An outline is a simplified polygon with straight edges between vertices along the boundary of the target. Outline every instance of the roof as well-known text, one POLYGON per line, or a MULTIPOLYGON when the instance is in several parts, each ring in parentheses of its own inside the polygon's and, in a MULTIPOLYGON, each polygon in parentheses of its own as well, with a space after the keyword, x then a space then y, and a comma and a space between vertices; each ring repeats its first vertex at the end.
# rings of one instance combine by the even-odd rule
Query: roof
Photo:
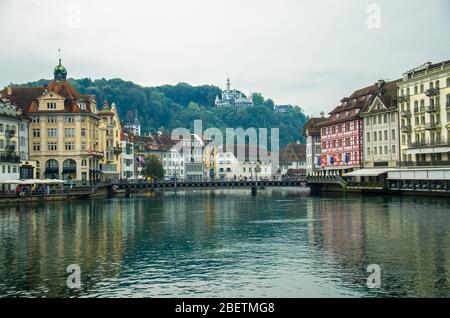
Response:
POLYGON ((401 79, 393 81, 383 83, 383 84, 377 93, 372 103, 368 105, 363 109, 362 114, 369 114, 383 112, 384 110, 371 109, 371 107, 377 98, 386 106, 388 110, 397 108, 397 86, 401 79))
POLYGON ((281 150, 280 157, 280 163, 285 163, 302 161, 306 161, 306 145, 304 144, 288 144, 281 150))
POLYGON ((327 120, 327 118, 325 117, 312 117, 306 122, 303 128, 302 133, 305 137, 306 135, 306 129, 311 134, 317 133, 315 134, 320 134, 320 130, 318 126, 316 125, 327 120))
POLYGON ((57 81, 53 80, 45 87, 7 87, 1 91, 1 96, 21 108, 23 112, 29 113, 40 112, 44 112, 38 109, 38 99, 48 92, 53 92, 65 98, 64 104, 65 112, 92 112, 91 103, 95 98, 91 95, 81 95, 67 80, 57 81), (81 110, 76 102, 82 99, 86 105, 86 110, 81 110))
POLYGON ((397 170, 394 168, 369 168, 365 169, 362 169, 350 172, 350 173, 345 174, 346 177, 350 177, 369 176, 378 176, 387 172, 397 170))

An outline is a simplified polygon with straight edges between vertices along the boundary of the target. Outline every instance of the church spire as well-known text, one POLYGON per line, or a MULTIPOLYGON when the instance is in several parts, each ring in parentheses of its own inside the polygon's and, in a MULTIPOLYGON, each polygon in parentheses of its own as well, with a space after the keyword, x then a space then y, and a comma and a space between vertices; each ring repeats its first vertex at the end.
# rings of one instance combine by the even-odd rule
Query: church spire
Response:
POLYGON ((227 91, 230 91, 231 89, 230 79, 228 76, 227 81, 227 86, 226 84, 227 88, 227 91))

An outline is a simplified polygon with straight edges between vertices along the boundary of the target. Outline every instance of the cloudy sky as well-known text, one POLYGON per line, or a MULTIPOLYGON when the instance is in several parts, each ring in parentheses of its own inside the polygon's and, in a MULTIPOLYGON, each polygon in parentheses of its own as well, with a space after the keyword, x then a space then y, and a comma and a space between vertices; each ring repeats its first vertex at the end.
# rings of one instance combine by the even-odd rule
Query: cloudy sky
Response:
POLYGON ((224 87, 227 75, 231 78, 232 86, 245 92, 258 92, 280 104, 298 104, 309 114, 316 115, 337 105, 340 99, 358 88, 369 85, 380 79, 397 79, 405 71, 428 61, 435 62, 450 59, 450 0, 318 0, 314 1, 290 0, 54 0, 0 0, 0 86, 51 77, 58 58, 58 47, 62 50, 63 63, 68 69, 69 77, 114 78, 119 77, 146 86, 187 82, 194 85, 212 84, 224 87))

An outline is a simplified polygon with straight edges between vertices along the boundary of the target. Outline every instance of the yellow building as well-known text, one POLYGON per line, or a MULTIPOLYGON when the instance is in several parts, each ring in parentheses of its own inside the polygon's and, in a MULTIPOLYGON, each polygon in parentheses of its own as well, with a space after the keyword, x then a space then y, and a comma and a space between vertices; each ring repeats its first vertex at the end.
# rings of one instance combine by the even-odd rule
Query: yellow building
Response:
POLYGON ((435 166, 450 165, 450 60, 435 64, 427 63, 423 65, 405 73, 402 80, 398 85, 398 94, 401 137, 400 144, 402 165, 421 166, 435 166))
POLYGON ((20 108, 31 120, 29 127, 29 140, 30 160, 36 160, 36 178, 57 178, 67 180, 77 180, 83 183, 99 181, 100 177, 99 165, 104 153, 100 147, 99 140, 99 125, 101 118, 98 114, 95 97, 91 95, 83 95, 78 92, 66 80, 67 72, 60 60, 54 71, 54 80, 44 87, 8 87, 2 91, 2 96, 20 108))
POLYGON ((217 172, 218 163, 217 154, 217 146, 213 145, 215 144, 209 140, 205 141, 203 142, 205 142, 205 146, 203 151, 204 173, 204 178, 207 180, 214 180, 218 177, 217 172))
POLYGON ((98 113, 100 118, 99 127, 99 136, 100 148, 103 152, 103 157, 99 164, 102 172, 103 180, 116 180, 120 178, 122 167, 120 155, 122 151, 121 142, 121 138, 122 128, 116 106, 113 102, 110 108, 106 100, 102 109, 98 113))

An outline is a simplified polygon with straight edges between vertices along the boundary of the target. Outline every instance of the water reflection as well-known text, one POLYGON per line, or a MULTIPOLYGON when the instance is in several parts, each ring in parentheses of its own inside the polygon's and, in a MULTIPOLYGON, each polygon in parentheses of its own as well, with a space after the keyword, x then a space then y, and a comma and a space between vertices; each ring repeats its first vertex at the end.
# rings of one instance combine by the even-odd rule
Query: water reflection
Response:
POLYGON ((450 237, 450 201, 444 199, 381 197, 311 197, 298 190, 274 190, 260 193, 255 199, 248 192, 227 190, 214 192, 167 193, 154 196, 142 196, 78 202, 52 203, 14 207, 0 206, 0 296, 91 297, 124 296, 128 297, 189 296, 305 297, 354 296, 376 297, 393 296, 450 296, 450 237), (78 292, 66 288, 66 266, 79 263, 82 271, 82 288, 78 292), (366 267, 370 264, 380 264, 382 271, 382 289, 369 291, 366 286, 366 267))

